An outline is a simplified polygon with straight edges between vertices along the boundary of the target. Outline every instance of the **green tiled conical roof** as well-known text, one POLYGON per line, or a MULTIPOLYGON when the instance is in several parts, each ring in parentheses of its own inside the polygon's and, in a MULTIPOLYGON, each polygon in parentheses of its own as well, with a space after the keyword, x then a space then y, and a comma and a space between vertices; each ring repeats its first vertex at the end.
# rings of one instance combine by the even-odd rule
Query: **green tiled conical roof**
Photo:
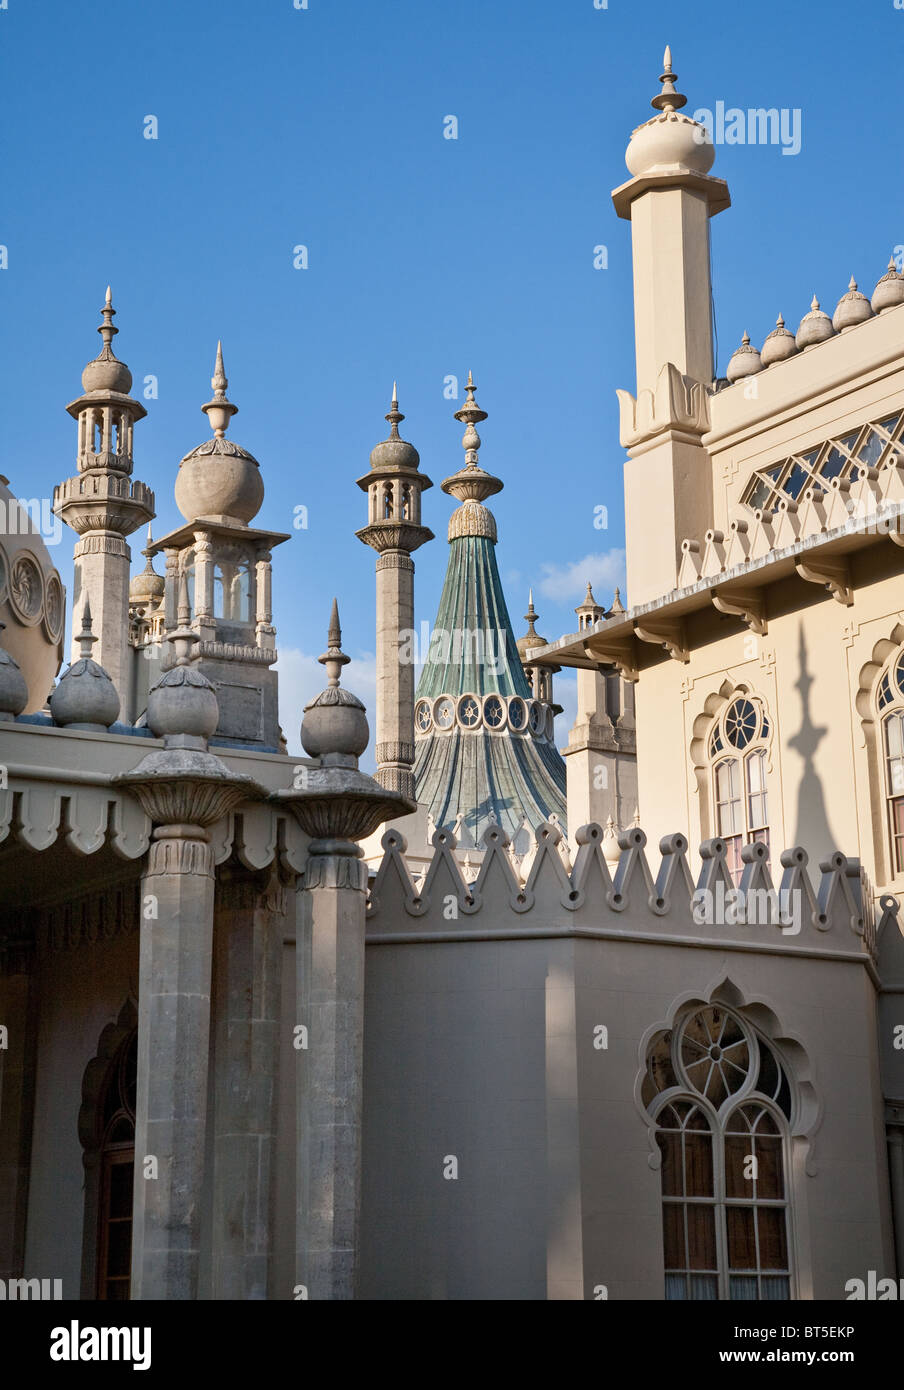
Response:
POLYGON ((455 417, 467 424, 463 440, 467 465, 442 483, 443 490, 461 500, 449 523, 449 560, 434 631, 416 693, 414 774, 418 801, 426 806, 438 827, 451 827, 459 817, 476 843, 493 820, 513 835, 525 821, 534 828, 554 814, 565 824, 565 764, 553 741, 551 707, 536 700, 520 659, 497 567, 495 518, 483 502, 504 485, 477 465, 478 436, 474 425, 487 416, 474 402, 474 385, 469 376, 467 401, 455 417))

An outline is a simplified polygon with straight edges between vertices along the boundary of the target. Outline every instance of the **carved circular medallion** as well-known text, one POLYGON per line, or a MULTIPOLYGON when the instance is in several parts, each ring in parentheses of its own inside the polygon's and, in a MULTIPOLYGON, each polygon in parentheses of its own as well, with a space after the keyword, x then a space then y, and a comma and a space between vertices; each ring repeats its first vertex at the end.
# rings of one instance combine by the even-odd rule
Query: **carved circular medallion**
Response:
POLYGON ((514 731, 519 731, 524 729, 526 722, 526 712, 524 702, 522 698, 516 696, 509 701, 508 716, 510 726, 514 731))
POLYGON ((417 703, 415 710, 415 727, 417 732, 421 733, 425 733, 430 730, 432 723, 432 716, 429 701, 422 700, 417 703))
POLYGON ((458 702, 458 715, 460 722, 465 728, 472 729, 479 725, 481 717, 481 711, 479 701, 472 695, 464 695, 458 702))
POLYGON ((64 601, 63 588, 58 574, 55 570, 47 580, 46 585, 43 616, 43 626, 45 634, 52 643, 57 643, 61 638, 64 620, 64 601))
POLYGON ((486 698, 484 705, 484 720, 488 728, 498 730, 503 726, 505 718, 505 707, 498 695, 491 695, 486 698))
POLYGON ((435 703, 433 714, 434 720, 438 728, 444 730, 451 728, 455 717, 453 701, 448 697, 442 697, 435 703))
POLYGON ((10 570, 8 585, 9 604, 15 617, 25 626, 34 626, 41 620, 44 603, 44 582, 42 570, 36 558, 30 551, 22 550, 14 557, 10 570))

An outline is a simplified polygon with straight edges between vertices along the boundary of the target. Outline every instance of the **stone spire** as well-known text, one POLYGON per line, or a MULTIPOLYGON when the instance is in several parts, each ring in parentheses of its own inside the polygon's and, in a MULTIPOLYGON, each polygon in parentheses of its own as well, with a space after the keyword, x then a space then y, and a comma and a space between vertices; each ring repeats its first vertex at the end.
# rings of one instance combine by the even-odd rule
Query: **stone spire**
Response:
POLYGON ((305 706, 301 729, 301 744, 312 757, 320 757, 322 766, 337 765, 357 767, 357 760, 367 747, 369 732, 364 705, 354 694, 340 686, 340 672, 351 659, 341 650, 341 634, 337 600, 333 597, 326 650, 317 660, 324 665, 328 678, 327 687, 305 706))
POLYGON ((475 399, 476 386, 469 369, 466 402, 453 418, 466 425, 461 443, 465 453, 465 467, 443 481, 441 485, 442 490, 459 500, 462 504, 450 517, 448 535, 449 540, 461 535, 483 535, 495 542, 497 538, 495 519, 491 511, 481 504, 489 497, 501 491, 504 485, 502 481, 479 467, 478 454, 482 442, 474 425, 488 418, 487 412, 481 409, 475 399))
MULTIPOLYGON (((87 364, 82 374, 83 395, 66 407, 69 414, 78 421, 78 473, 55 488, 53 509, 80 536, 74 550, 74 604, 89 596, 97 628, 98 662, 109 674, 122 703, 124 718, 130 721, 134 713, 130 706, 134 654, 129 642, 129 581, 131 553, 125 538, 154 516, 154 495, 144 483, 130 480, 133 468, 133 432, 135 422, 147 415, 143 406, 129 395, 133 379, 128 367, 115 356, 112 345, 116 330, 111 290, 108 285, 99 330, 103 345, 97 357, 87 364)), ((74 638, 70 660, 77 660, 77 646, 74 638)))
POLYGON ((400 438, 398 426, 405 417, 399 410, 397 385, 394 381, 390 408, 385 417, 390 426, 390 436, 371 451, 369 471, 356 481, 368 497, 368 524, 355 534, 376 551, 377 683, 376 726, 377 779, 383 787, 413 799, 414 783, 411 769, 414 758, 414 662, 400 658, 414 627, 414 550, 433 538, 433 532, 421 524, 421 493, 433 484, 420 470, 417 448, 400 438))

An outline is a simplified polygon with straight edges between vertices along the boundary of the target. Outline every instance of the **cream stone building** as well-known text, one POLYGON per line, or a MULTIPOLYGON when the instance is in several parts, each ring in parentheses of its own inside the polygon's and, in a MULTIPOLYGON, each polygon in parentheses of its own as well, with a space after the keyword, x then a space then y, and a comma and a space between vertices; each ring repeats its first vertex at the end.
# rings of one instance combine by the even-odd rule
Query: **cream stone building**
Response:
POLYGON ((530 597, 526 634, 516 640, 495 557, 500 528, 487 502, 503 484, 479 462, 481 409, 472 377, 459 412, 466 460, 441 485, 452 498, 447 575, 419 682, 411 658, 416 550, 431 541, 419 452, 400 436, 398 392, 359 486, 367 499, 358 538, 376 551, 376 778, 357 767, 370 735, 332 605, 324 654, 325 688, 304 710, 279 709, 271 588, 285 534, 259 526, 265 470, 229 432, 234 413, 219 347, 206 413, 213 436, 183 455, 174 486, 184 525, 147 546, 132 578, 129 537, 154 517, 155 494, 132 476, 143 411, 114 343, 112 294, 76 402, 77 472, 56 490, 55 511, 75 532, 72 659, 61 675, 65 590, 38 531, 2 482, 0 699, 0 1289, 27 1298, 35 1280, 61 1278, 66 1299, 845 1299, 852 1279, 904 1277, 904 944, 897 904, 904 881, 904 278, 890 266, 868 299, 851 283, 831 318, 814 303, 794 334, 781 321, 758 350, 746 334, 720 379, 713 358, 708 218, 730 207, 702 126, 686 117, 668 51, 652 118, 633 131, 614 207, 632 225, 637 389, 619 392, 625 471, 628 589, 605 609, 587 586, 574 633, 546 642, 530 597), (554 675, 577 668, 578 714, 564 749, 556 750, 554 675), (280 724, 302 717, 303 758, 289 757, 280 724))

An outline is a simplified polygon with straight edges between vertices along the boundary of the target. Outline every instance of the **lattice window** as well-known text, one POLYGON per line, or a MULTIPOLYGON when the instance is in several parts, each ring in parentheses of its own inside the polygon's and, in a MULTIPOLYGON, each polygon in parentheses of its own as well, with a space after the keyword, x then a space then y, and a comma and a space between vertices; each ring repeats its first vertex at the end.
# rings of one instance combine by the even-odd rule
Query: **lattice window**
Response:
POLYGON ((642 1099, 655 1120, 661 1156, 665 1297, 671 1300, 787 1300, 792 1296, 785 1161, 792 1108, 791 1086, 784 1065, 773 1047, 734 1012, 716 1005, 688 1012, 673 1030, 658 1037, 648 1055, 642 1099))
POLYGON ((712 728, 709 741, 716 834, 726 842, 728 868, 735 882, 739 883, 743 869, 741 851, 744 844, 759 841, 770 846, 767 779, 767 745, 770 731, 768 720, 759 700, 742 694, 729 702, 712 728))
POLYGON ((896 412, 876 422, 870 422, 842 435, 836 436, 807 451, 792 455, 768 467, 754 472, 741 499, 750 508, 770 512, 775 510, 781 500, 799 501, 807 487, 814 486, 825 492, 834 478, 853 476, 858 466, 880 467, 901 443, 904 432, 904 412, 896 412))
POLYGON ((900 653, 889 665, 879 682, 877 690, 877 705, 881 716, 886 811, 893 869, 895 874, 904 873, 904 653, 900 653))

